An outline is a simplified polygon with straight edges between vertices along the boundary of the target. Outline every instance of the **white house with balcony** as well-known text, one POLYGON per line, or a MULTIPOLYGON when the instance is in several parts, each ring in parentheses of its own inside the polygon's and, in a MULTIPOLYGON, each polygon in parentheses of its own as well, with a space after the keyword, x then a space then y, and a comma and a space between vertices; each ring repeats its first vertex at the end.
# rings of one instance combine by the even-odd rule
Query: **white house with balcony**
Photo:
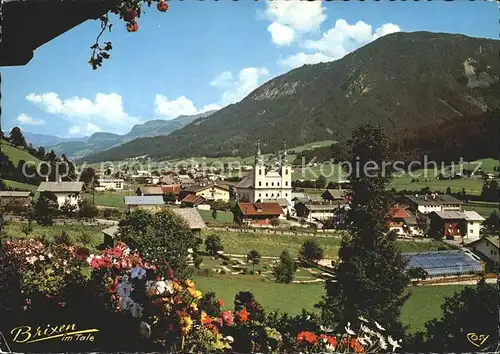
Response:
POLYGON ((58 182, 44 181, 39 186, 37 190, 40 193, 45 192, 49 192, 53 194, 57 197, 57 201, 59 208, 67 202, 69 201, 70 204, 76 206, 78 209, 78 203, 82 200, 81 196, 83 192, 84 182, 70 182, 62 181, 58 182))
POLYGON ((124 180, 122 179, 98 179, 98 183, 99 185, 95 187, 96 192, 97 191, 114 190, 123 190, 124 188, 124 180))

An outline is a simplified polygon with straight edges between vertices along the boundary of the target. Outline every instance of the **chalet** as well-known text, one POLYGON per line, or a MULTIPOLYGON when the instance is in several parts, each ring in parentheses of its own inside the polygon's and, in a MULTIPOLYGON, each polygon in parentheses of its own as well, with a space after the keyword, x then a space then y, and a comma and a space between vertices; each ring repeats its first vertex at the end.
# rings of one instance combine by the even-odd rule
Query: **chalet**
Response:
POLYGON ((33 193, 29 191, 0 191, 0 206, 4 206, 8 204, 14 203, 20 205, 26 205, 30 203, 32 198, 33 193))
POLYGON ((201 231, 202 229, 206 229, 207 227, 201 216, 196 208, 171 208, 170 210, 184 219, 193 233, 195 237, 200 237, 201 231))
POLYGON ((347 197, 347 192, 346 190, 338 189, 326 189, 322 194, 321 196, 323 200, 332 202, 335 201, 345 201, 347 197))
POLYGON ((181 206, 183 207, 196 208, 203 210, 210 210, 211 207, 207 200, 202 196, 198 196, 194 194, 188 194, 186 197, 181 200, 181 206))
POLYGON ((136 195, 139 196, 163 196, 164 193, 161 187, 147 187, 141 186, 136 189, 136 195))
POLYGON ((57 202, 60 207, 68 202, 78 208, 78 204, 81 200, 81 196, 83 192, 84 182, 63 182, 61 181, 57 182, 43 181, 39 186, 37 190, 39 193, 46 192, 50 192, 54 194, 57 198, 57 202))
POLYGON ((465 216, 467 240, 463 240, 466 242, 475 240, 480 237, 480 231, 482 227, 482 224, 485 219, 475 211, 464 211, 465 216))
POLYGON ((412 212, 417 213, 428 214, 435 211, 439 212, 444 211, 463 211, 463 202, 449 195, 439 195, 434 193, 429 195, 428 194, 422 195, 417 194, 413 195, 405 195, 401 198, 401 202, 408 206, 412 212))
POLYGON ((162 190, 163 194, 173 194, 175 197, 176 198, 176 202, 179 201, 180 194, 181 188, 180 184, 172 184, 170 185, 164 185, 160 187, 162 190))
POLYGON ((406 220, 410 218, 410 216, 406 210, 400 207, 393 207, 389 212, 386 220, 388 224, 390 231, 396 231, 398 235, 405 235, 409 233, 408 226, 407 228, 406 220))
POLYGON ((153 195, 155 196, 124 196, 125 201, 125 205, 126 205, 129 211, 139 208, 144 209, 151 211, 156 211, 160 209, 165 205, 164 201, 163 196, 153 195))
POLYGON ((296 216, 304 218, 309 221, 323 221, 333 218, 336 210, 340 208, 338 205, 327 203, 318 204, 298 202, 295 206, 296 216))
POLYGON ((98 186, 95 187, 96 192, 97 191, 112 190, 123 190, 124 186, 124 180, 122 179, 98 179, 98 186))
POLYGON ((479 256, 483 260, 486 262, 486 266, 488 271, 494 272, 498 272, 500 265, 500 243, 498 237, 487 236, 478 239, 464 246, 469 249, 479 256))
POLYGON ((201 184, 203 185, 192 186, 184 188, 180 191, 179 195, 182 201, 188 195, 200 196, 204 198, 208 201, 223 200, 221 201, 228 202, 230 199, 230 192, 229 187, 225 185, 211 184, 201 184))
POLYGON ((464 242, 465 243, 477 240, 480 236, 480 232, 484 218, 474 211, 466 211, 462 212, 456 211, 437 211, 429 214, 431 222, 431 229, 448 238, 462 237, 464 242))
POLYGON ((266 225, 270 224, 271 220, 275 218, 284 218, 284 214, 282 208, 278 203, 274 202, 257 203, 243 202, 238 202, 238 211, 234 215, 235 222, 249 224, 266 225))

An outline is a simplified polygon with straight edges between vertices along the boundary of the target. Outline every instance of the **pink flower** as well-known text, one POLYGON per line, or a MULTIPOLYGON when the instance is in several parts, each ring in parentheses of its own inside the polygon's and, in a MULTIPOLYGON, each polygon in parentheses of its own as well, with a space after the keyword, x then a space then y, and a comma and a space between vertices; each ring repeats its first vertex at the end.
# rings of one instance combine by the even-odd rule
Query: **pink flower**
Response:
POLYGON ((232 311, 227 310, 222 313, 222 317, 224 325, 229 326, 231 326, 233 323, 233 316, 231 312, 232 311))

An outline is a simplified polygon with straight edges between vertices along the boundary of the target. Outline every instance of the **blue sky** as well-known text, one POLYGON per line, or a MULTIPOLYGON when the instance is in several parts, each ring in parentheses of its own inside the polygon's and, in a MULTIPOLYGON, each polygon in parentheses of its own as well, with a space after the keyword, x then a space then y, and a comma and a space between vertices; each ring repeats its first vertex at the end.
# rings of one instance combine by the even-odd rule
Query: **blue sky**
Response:
POLYGON ((128 33, 123 22, 113 17, 113 30, 103 39, 112 41, 111 58, 96 72, 89 66, 90 46, 99 30, 99 21, 88 21, 58 37, 35 51, 34 58, 25 67, 2 67, 2 130, 7 131, 16 125, 27 131, 70 137, 88 135, 96 131, 127 133, 134 124, 153 119, 171 119, 181 114, 193 114, 239 101, 254 89, 268 80, 303 64, 334 60, 379 37, 395 31, 421 31, 460 33, 477 37, 498 38, 499 29, 498 20, 500 13, 495 3, 462 1, 448 2, 312 2, 284 1, 264 2, 223 0, 218 2, 188 0, 171 2, 167 13, 158 12, 155 7, 145 8, 146 13, 139 19, 139 32, 128 33))

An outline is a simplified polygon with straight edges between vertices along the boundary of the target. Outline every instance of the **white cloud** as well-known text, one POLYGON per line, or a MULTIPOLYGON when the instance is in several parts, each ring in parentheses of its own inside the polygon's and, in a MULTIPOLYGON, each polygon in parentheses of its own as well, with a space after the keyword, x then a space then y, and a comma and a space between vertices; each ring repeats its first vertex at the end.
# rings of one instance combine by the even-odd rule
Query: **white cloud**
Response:
POLYGON ((356 23, 351 25, 345 19, 338 19, 334 26, 324 33, 320 39, 316 40, 305 40, 299 44, 306 49, 313 51, 312 53, 307 53, 301 52, 278 61, 279 65, 289 68, 295 68, 307 63, 310 64, 321 62, 337 60, 354 50, 382 36, 401 31, 400 27, 391 23, 384 24, 373 31, 372 26, 362 21, 356 23))
POLYGON ((17 121, 22 125, 43 125, 47 123, 44 120, 34 119, 24 113, 22 113, 17 117, 17 121))
POLYGON ((279 46, 288 45, 292 44, 295 38, 295 34, 294 29, 289 26, 281 24, 277 22, 273 22, 267 29, 271 34, 273 42, 279 46))
POLYGON ((262 84, 262 79, 269 74, 268 70, 266 68, 248 67, 243 69, 239 73, 238 78, 233 80, 229 85, 229 87, 223 93, 221 98, 220 103, 223 106, 240 101, 246 96, 262 84))
POLYGON ((291 28, 300 32, 309 32, 319 29, 321 23, 325 21, 327 17, 323 5, 323 1, 268 1, 265 13, 266 18, 274 22, 291 27, 291 28))
POLYGON ((169 119, 175 118, 181 115, 193 115, 203 113, 212 110, 217 110, 221 108, 218 104, 213 103, 205 106, 202 109, 198 110, 192 101, 184 96, 181 96, 174 100, 169 100, 168 97, 160 94, 157 94, 155 98, 156 113, 159 115, 169 119))
POLYGON ((229 86, 234 79, 233 74, 229 71, 225 71, 211 81, 210 84, 212 86, 221 87, 225 87, 229 86))
POLYGON ((89 136, 96 132, 98 132, 103 131, 99 127, 92 123, 86 123, 88 124, 80 125, 76 125, 70 128, 69 130, 69 134, 76 137, 89 136))
POLYGON ((203 107, 203 109, 201 109, 200 113, 203 113, 208 111, 217 110, 221 109, 221 106, 217 104, 213 103, 214 104, 210 104, 203 107))
POLYGON ((292 55, 284 59, 279 59, 278 64, 284 67, 291 68, 296 68, 301 66, 305 64, 314 64, 322 62, 328 62, 336 59, 328 56, 318 52, 318 53, 309 54, 301 52, 294 55, 292 55))
POLYGON ((86 98, 76 97, 72 97, 65 99, 61 99, 57 93, 53 92, 39 94, 31 93, 25 98, 30 102, 36 105, 48 113, 61 116, 76 126, 82 132, 96 131, 97 125, 102 126, 107 130, 117 133, 126 133, 131 125, 141 122, 138 118, 131 116, 124 111, 123 102, 121 95, 114 93, 107 94, 103 93, 97 93, 94 100, 86 98))

